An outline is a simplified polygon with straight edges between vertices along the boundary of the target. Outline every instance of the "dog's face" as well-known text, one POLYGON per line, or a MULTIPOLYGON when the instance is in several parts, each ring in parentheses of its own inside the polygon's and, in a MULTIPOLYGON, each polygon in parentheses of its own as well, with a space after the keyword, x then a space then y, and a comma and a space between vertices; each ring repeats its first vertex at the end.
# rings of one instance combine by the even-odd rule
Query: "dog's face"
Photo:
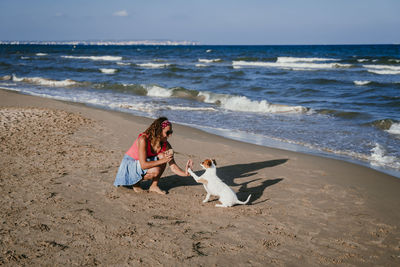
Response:
POLYGON ((208 159, 204 160, 201 164, 200 162, 200 166, 204 169, 213 168, 213 167, 215 168, 216 167, 216 163, 215 159, 208 159))

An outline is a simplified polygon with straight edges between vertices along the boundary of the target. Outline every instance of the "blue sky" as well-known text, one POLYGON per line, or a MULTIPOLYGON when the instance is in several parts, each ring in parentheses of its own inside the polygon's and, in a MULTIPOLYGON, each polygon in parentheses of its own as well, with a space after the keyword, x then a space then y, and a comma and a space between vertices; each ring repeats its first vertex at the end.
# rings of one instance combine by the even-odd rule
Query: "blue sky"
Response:
POLYGON ((0 0, 0 40, 50 41, 73 40, 155 40, 196 41, 202 44, 329 44, 357 44, 400 43, 400 0, 241 0, 106 0, 0 0))

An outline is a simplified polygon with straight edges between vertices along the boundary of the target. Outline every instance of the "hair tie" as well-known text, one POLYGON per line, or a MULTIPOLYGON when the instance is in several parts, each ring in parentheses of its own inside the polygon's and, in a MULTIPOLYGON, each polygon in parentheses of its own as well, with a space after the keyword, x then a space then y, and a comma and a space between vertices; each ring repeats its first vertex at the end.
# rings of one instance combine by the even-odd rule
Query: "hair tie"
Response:
POLYGON ((161 125, 162 129, 163 129, 167 127, 172 124, 167 120, 166 120, 162 122, 161 125))

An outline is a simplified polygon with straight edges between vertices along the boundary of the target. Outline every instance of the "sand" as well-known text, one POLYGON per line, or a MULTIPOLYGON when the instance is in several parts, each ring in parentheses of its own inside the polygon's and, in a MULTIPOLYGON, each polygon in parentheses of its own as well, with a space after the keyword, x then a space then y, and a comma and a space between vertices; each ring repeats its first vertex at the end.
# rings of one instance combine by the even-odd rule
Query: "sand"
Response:
POLYGON ((227 139, 184 126, 174 124, 174 133, 170 139, 177 163, 183 167, 188 158, 193 159, 195 173, 202 174, 199 162, 206 158, 215 158, 218 164, 218 174, 243 200, 252 194, 249 205, 226 208, 215 208, 216 198, 204 205, 205 189, 189 177, 177 177, 168 168, 160 182, 160 187, 169 193, 164 196, 153 193, 135 193, 130 188, 117 188, 112 185, 121 159, 138 134, 153 120, 116 112, 102 110, 82 105, 41 98, 0 90, 0 265, 73 266, 77 265, 130 266, 319 266, 330 265, 353 266, 400 266, 400 179, 352 163, 248 144, 227 139))

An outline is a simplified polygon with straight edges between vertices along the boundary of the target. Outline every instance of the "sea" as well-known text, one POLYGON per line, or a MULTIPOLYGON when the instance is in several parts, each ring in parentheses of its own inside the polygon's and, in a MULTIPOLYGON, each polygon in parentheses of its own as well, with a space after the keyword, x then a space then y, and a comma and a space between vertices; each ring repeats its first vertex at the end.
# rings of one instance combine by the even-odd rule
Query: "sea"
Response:
POLYGON ((165 44, 139 45, 123 43, 14 43, 0 42, 0 88, 16 91, 25 94, 85 104, 99 108, 118 111, 151 118, 166 116, 174 122, 233 139, 255 144, 339 159, 366 166, 400 178, 400 45, 282 45, 248 46, 175 45, 165 44))

